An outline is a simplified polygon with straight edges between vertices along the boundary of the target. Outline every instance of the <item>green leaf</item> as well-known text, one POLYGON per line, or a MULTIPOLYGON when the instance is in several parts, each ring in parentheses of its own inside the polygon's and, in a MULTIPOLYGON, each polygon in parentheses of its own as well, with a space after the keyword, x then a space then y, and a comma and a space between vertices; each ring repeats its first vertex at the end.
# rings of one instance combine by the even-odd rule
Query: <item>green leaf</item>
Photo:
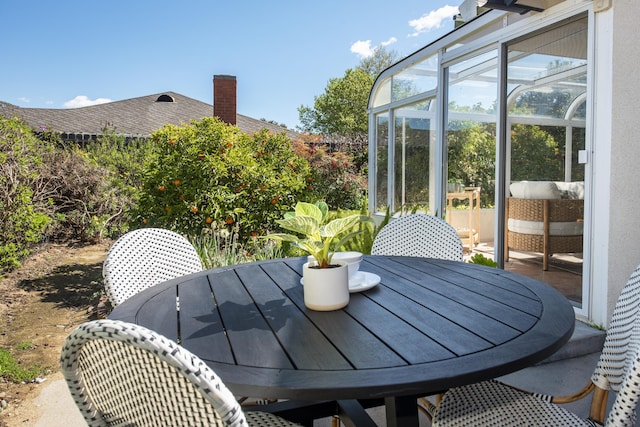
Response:
POLYGON ((298 215, 275 221, 282 227, 287 230, 303 234, 308 237, 312 237, 315 239, 319 238, 319 231, 320 229, 318 221, 314 217, 305 215, 298 215))
POLYGON ((320 208, 314 204, 309 203, 305 202, 298 202, 295 207, 295 216, 309 216, 316 219, 318 224, 322 223, 324 216, 320 208))
POLYGON ((281 233, 271 233, 264 237, 265 238, 284 241, 292 242, 297 243, 300 239, 296 236, 291 234, 281 233))
POLYGON ((325 225, 321 231, 321 235, 324 237, 333 237, 350 229, 356 225, 360 220, 360 215, 353 215, 348 217, 340 218, 334 220, 325 225))

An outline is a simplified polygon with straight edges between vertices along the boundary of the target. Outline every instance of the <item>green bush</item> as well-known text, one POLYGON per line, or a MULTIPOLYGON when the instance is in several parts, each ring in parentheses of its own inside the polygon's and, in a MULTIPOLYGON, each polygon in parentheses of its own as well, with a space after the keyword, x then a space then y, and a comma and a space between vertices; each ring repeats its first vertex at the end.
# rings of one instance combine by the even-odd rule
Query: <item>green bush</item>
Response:
POLYGON ((104 187, 96 196, 100 201, 101 209, 91 216, 91 226, 88 231, 91 235, 99 237, 117 237, 130 229, 132 224, 137 229, 137 219, 133 216, 140 197, 140 192, 143 182, 145 165, 153 161, 154 157, 154 144, 143 139, 127 140, 111 131, 106 131, 95 141, 91 142, 81 149, 87 153, 88 158, 97 167, 105 171, 104 182, 104 187))
POLYGON ((19 120, 0 117, 0 273, 14 268, 20 265, 20 260, 29 253, 30 246, 40 241, 51 219, 44 210, 47 200, 34 200, 34 190, 39 184, 39 175, 42 164, 42 154, 53 151, 53 147, 50 143, 37 139, 27 125, 19 120))
POLYGON ((237 224, 230 230, 225 226, 218 226, 214 225, 208 232, 195 236, 189 238, 201 259, 204 267, 207 269, 268 259, 282 258, 284 255, 279 245, 274 242, 255 238, 251 239, 243 244, 238 241, 238 234, 239 228, 237 224))
POLYGON ((482 265, 495 268, 497 267, 497 263, 492 259, 489 258, 485 256, 480 253, 477 253, 470 257, 470 258, 468 262, 470 263, 482 265))
POLYGON ((329 152, 325 145, 315 140, 313 136, 305 136, 304 140, 294 142, 294 151, 308 162, 311 168, 310 174, 307 178, 307 195, 306 201, 324 200, 331 209, 338 209, 357 210, 366 202, 367 186, 367 178, 356 168, 352 155, 345 151, 337 151, 329 152))
POLYGON ((293 153, 291 140, 284 134, 272 134, 265 130, 249 135, 240 131, 237 127, 226 124, 215 118, 205 118, 184 126, 167 125, 152 134, 151 139, 156 147, 156 156, 146 169, 138 211, 139 220, 142 225, 168 228, 190 235, 197 235, 210 229, 213 224, 223 224, 230 229, 237 225, 239 242, 246 242, 252 237, 265 234, 285 212, 291 210, 297 201, 305 198, 306 186, 305 180, 309 173, 309 167, 306 161, 293 153))

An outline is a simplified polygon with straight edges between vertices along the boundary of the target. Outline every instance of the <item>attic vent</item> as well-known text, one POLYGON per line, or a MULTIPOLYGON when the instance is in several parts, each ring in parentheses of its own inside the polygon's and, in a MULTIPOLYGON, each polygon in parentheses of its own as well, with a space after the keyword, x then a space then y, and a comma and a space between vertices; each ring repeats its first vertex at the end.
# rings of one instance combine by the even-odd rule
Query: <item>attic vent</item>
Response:
POLYGON ((160 95, 157 99, 156 102, 175 102, 174 98, 173 97, 169 95, 163 94, 164 95, 160 95))

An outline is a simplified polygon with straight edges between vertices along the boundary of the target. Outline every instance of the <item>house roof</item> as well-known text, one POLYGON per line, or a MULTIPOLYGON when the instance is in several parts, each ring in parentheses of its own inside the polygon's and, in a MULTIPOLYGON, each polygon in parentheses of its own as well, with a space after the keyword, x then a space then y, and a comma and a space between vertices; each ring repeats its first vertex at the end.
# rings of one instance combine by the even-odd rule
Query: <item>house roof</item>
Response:
MULTIPOLYGON (((85 107, 64 109, 24 108, 0 101, 0 115, 7 117, 20 117, 34 129, 44 126, 59 133, 101 135, 105 129, 112 130, 118 134, 133 137, 146 137, 166 124, 187 124, 191 121, 213 116, 213 105, 173 92, 161 93, 85 107)), ((274 133, 286 132, 289 137, 295 137, 297 133, 286 128, 264 121, 237 114, 236 124, 241 131, 252 133, 265 128, 274 133)))

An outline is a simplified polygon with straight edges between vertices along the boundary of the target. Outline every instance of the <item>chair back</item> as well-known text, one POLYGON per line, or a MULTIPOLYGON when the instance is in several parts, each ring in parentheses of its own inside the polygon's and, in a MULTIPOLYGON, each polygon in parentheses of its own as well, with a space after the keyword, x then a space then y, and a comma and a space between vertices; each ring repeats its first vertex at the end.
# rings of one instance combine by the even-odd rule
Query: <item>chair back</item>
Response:
POLYGON ((103 276, 107 293, 114 306, 118 305, 133 295, 147 288, 164 281, 202 270, 202 263, 193 245, 181 235, 169 230, 154 228, 145 228, 132 231, 120 237, 112 246, 108 252, 103 267, 103 276))
POLYGON ((606 426, 634 426, 635 410, 640 393, 640 265, 633 272, 618 298, 607 333, 600 359, 592 377, 593 384, 604 390, 612 390, 617 392, 616 399, 607 419, 606 426))
POLYGON ((175 426, 179 425, 246 426, 245 415, 233 395, 210 368, 197 357, 174 342, 148 329, 134 324, 107 319, 87 322, 76 328, 66 339, 61 354, 61 369, 72 396, 89 426, 131 425, 142 426, 175 426))
POLYGON ((374 240, 371 253, 375 255, 391 255, 424 257, 463 261, 463 247, 462 242, 455 229, 445 221, 434 216, 423 214, 411 214, 392 220, 380 230, 374 240))

